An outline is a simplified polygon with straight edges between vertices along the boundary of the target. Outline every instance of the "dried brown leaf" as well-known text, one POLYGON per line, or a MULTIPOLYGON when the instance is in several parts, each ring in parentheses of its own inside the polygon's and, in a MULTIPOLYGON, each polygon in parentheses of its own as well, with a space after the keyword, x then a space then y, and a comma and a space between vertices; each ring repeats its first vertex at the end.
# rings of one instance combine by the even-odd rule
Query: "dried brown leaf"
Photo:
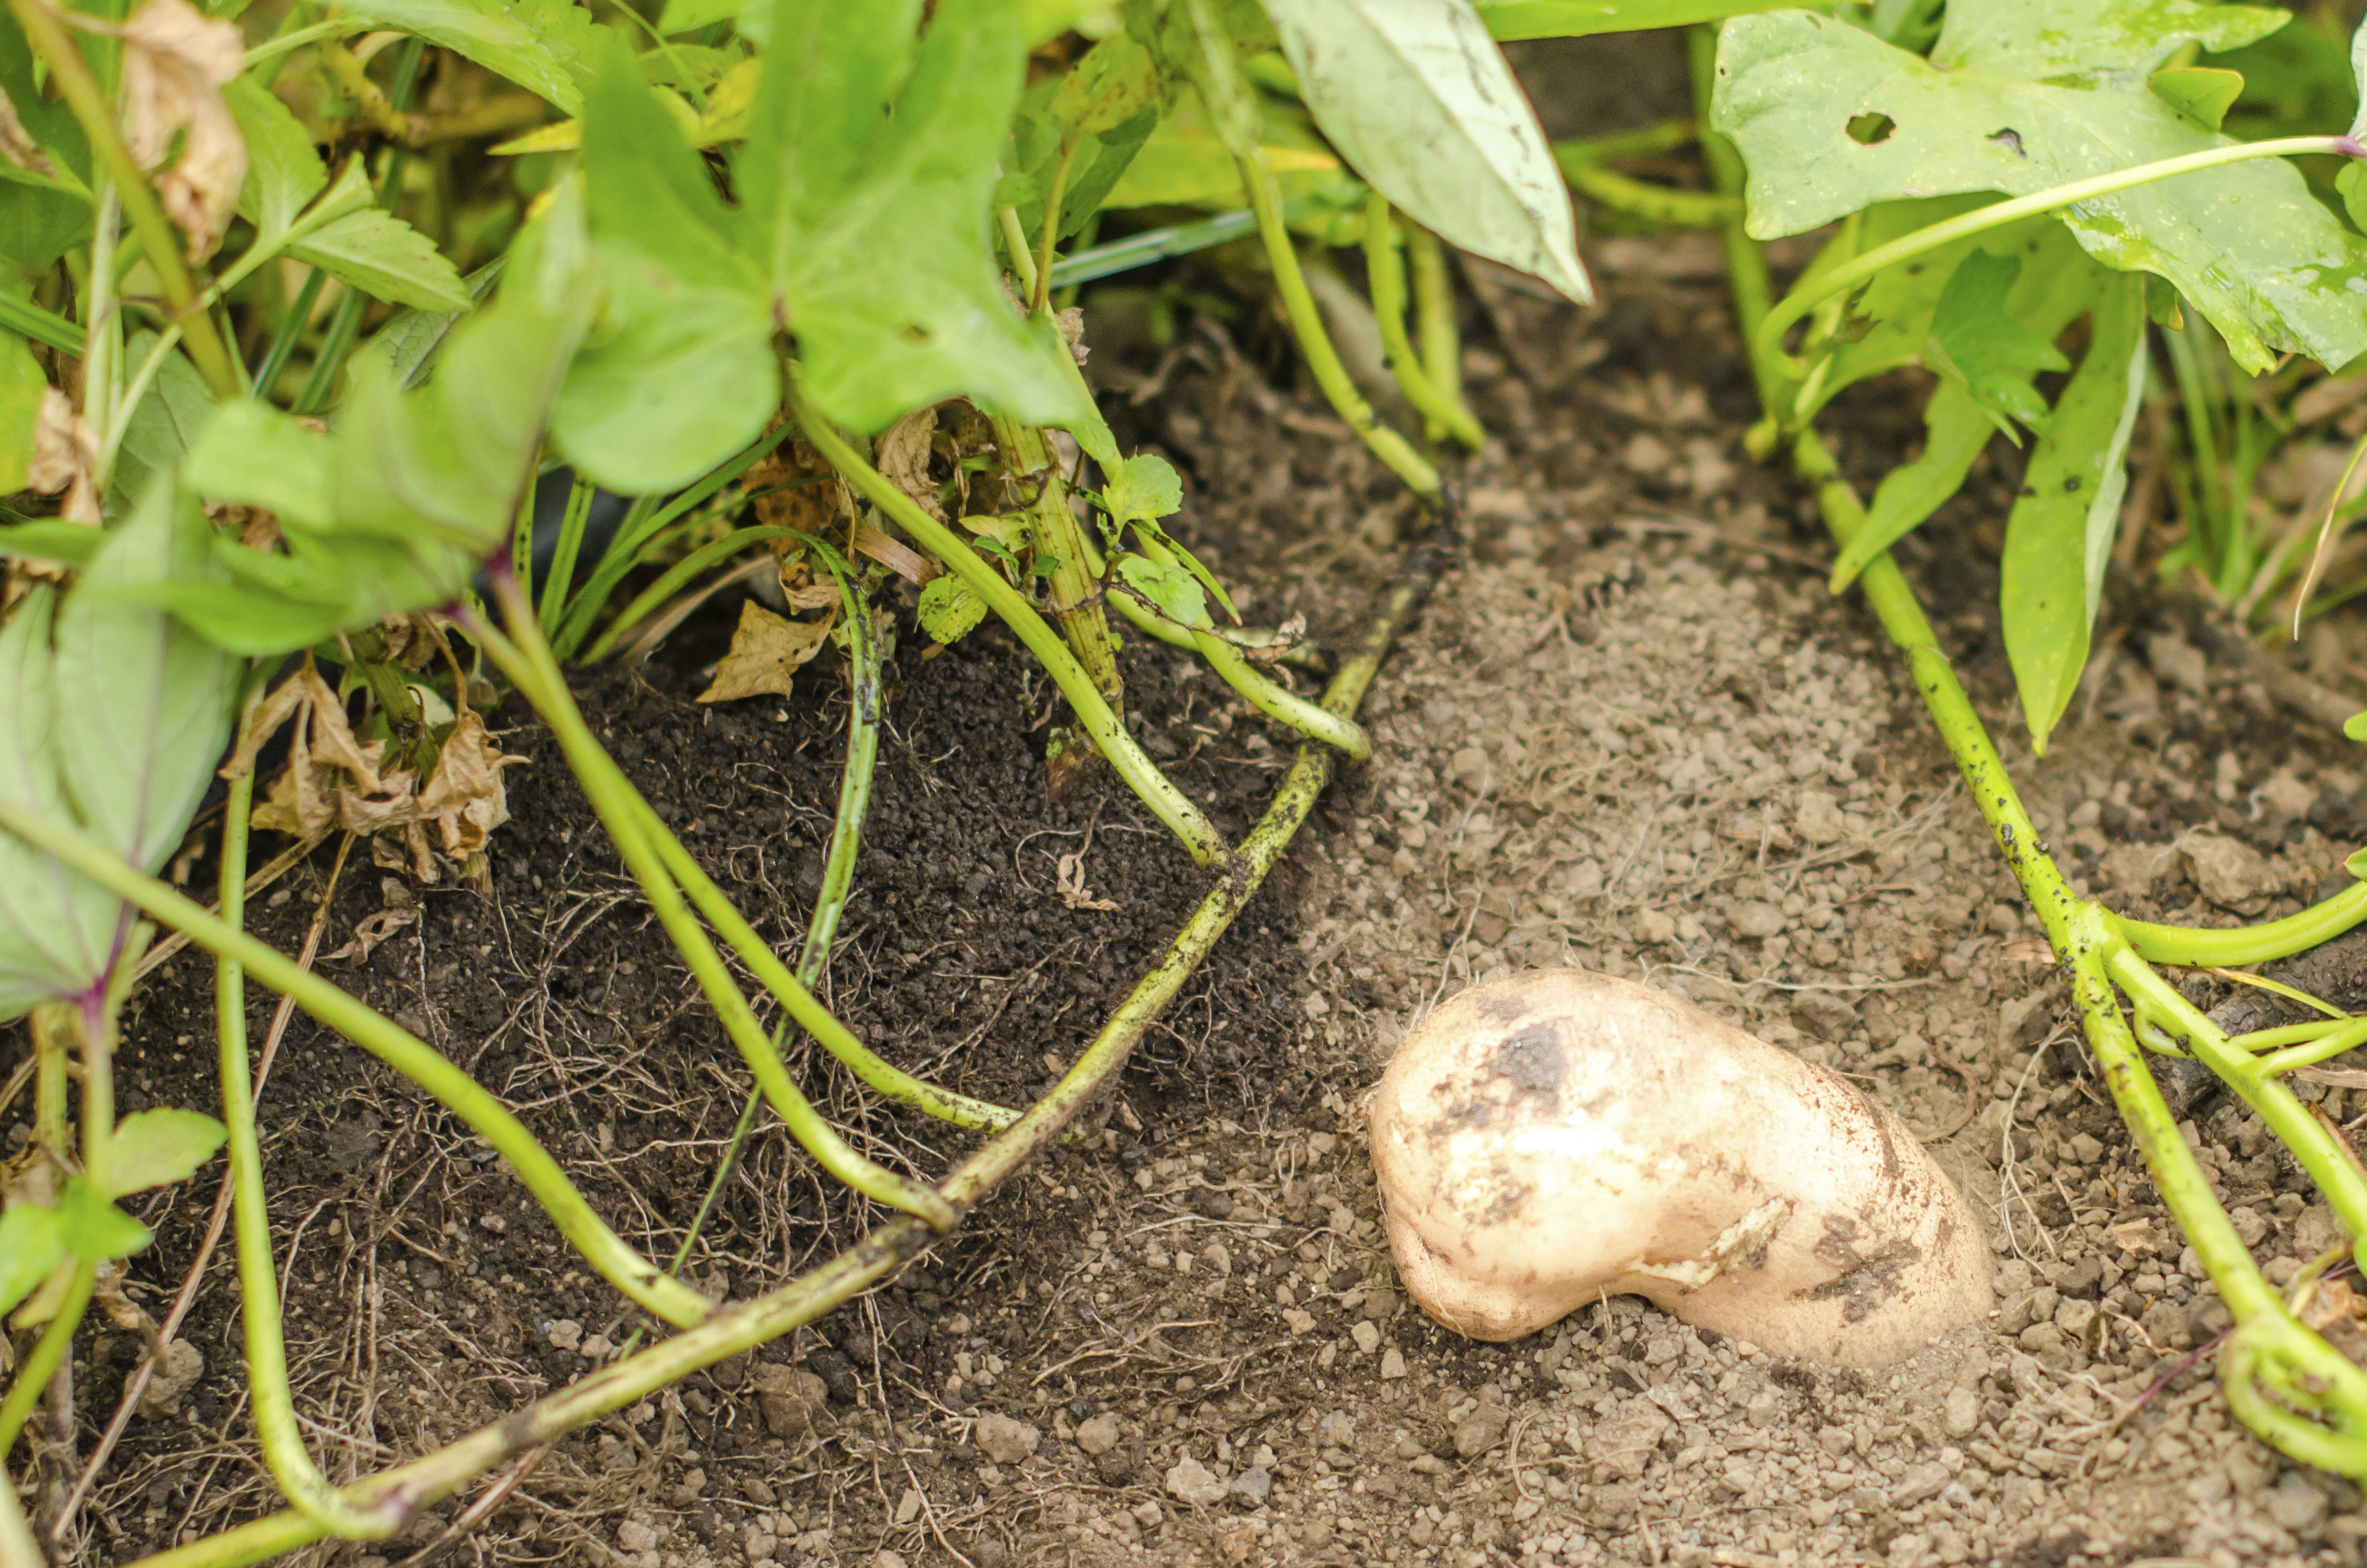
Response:
POLYGON ((1057 886, 1064 905, 1069 908, 1112 912, 1121 907, 1113 900, 1093 898, 1086 885, 1083 874, 1083 851, 1061 855, 1057 861, 1057 886))
POLYGON ((17 166, 40 176, 54 178, 57 174, 55 165, 38 145, 24 126, 13 103, 4 90, 0 90, 0 154, 17 166))
POLYGON ((149 0, 121 27, 123 95, 130 122, 128 148, 141 168, 159 171, 153 182, 168 215, 188 234, 190 259, 202 262, 217 249, 232 215, 247 166, 248 149, 220 89, 237 77, 243 64, 244 39, 235 23, 210 20, 185 0, 149 0), (171 156, 177 137, 179 156, 171 156))
POLYGON ((907 415, 889 428, 875 443, 876 462, 880 473, 940 522, 948 520, 934 483, 929 477, 932 445, 939 416, 933 405, 907 415))
POLYGON ((835 617, 809 621, 785 619, 751 601, 745 603, 729 651, 719 663, 711 685, 697 699, 701 702, 719 702, 767 694, 789 695, 795 671, 816 655, 835 617))
POLYGON ((485 728, 482 718, 473 711, 462 714, 441 746, 436 771, 419 796, 420 818, 436 825, 444 855, 457 860, 484 849, 492 831, 509 820, 501 769, 527 760, 524 756, 504 754, 485 728))
POLYGON ((852 541, 853 551, 881 563, 916 585, 924 585, 940 574, 942 568, 910 546, 878 529, 866 525, 856 527, 852 541))
POLYGON ((32 458, 27 471, 28 488, 44 494, 66 493, 60 515, 66 520, 97 526, 103 518, 93 477, 99 454, 99 441, 92 426, 78 414, 66 395, 56 387, 45 387, 37 418, 32 458))
POLYGON ((377 946, 396 932, 415 923, 420 914, 416 906, 381 909, 357 923, 352 938, 324 957, 326 960, 365 960, 377 946))

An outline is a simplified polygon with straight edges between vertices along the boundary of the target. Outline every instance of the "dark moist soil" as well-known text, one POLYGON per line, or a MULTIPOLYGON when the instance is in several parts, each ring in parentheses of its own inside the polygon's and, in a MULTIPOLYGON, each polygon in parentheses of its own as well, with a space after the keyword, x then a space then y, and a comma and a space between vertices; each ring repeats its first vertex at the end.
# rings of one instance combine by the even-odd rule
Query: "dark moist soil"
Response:
MULTIPOLYGON (((1210 885, 1170 835, 1104 768, 1047 795, 1045 682, 1006 638, 991 630, 932 658, 910 643, 891 665, 889 704, 859 864, 824 996, 858 1037, 906 1069, 977 1096, 1023 1105, 1040 1096, 1150 964, 1210 885), (1082 851, 1091 907, 1070 907, 1059 890, 1059 858, 1082 851)), ((507 706, 511 824, 494 835, 490 892, 419 885, 355 856, 344 872, 322 949, 334 955, 363 922, 396 926, 366 958, 324 958, 320 970, 457 1061, 514 1108, 602 1214, 647 1256, 671 1257, 737 1118, 746 1071, 616 858, 544 729, 507 706)), ((341 1477, 457 1437, 581 1374, 598 1338, 619 1342, 640 1320, 565 1251, 554 1228, 484 1143, 403 1080, 300 1014, 289 1028, 260 1108, 300 1407, 329 1431, 328 1468, 341 1477)), ((1135 1052, 1091 1160, 1057 1153, 888 1290, 800 1338, 797 1352, 841 1403, 907 1405, 891 1389, 926 1368, 931 1392, 954 1370, 945 1302, 1012 1302, 1014 1244, 1079 1242, 1101 1183, 1129 1174, 1183 1123, 1205 1117, 1332 1123, 1287 1044, 1305 984, 1288 863, 1135 1052)), ((795 954, 819 880, 844 759, 844 688, 825 661, 798 681, 795 699, 696 706, 694 673, 663 663, 590 676, 578 698, 610 752, 776 951, 795 954)), ((208 1365, 174 1415, 136 1425, 93 1506, 95 1551, 120 1562, 252 1516, 267 1499, 242 1450, 250 1443, 226 1248, 183 1334, 208 1365)), ((718 1294, 750 1297, 838 1251, 883 1216, 821 1176, 766 1113, 688 1265, 688 1278, 718 1294)), ((1126 661, 1131 729, 1231 838, 1263 811, 1286 757, 1220 685, 1172 653, 1136 648, 1126 661)), ((122 1109, 212 1101, 210 966, 182 955, 139 991, 123 1022, 122 1109)), ((971 1142, 966 1133, 880 1110, 817 1051, 794 1061, 801 1083, 867 1153, 934 1178, 971 1142)), ((724 1479, 765 1430, 738 1368, 667 1401, 666 1449, 693 1444, 724 1479)), ((211 1181, 169 1191, 148 1217, 159 1238, 132 1266, 129 1292, 160 1317, 202 1233, 211 1181)), ((326 848, 255 906, 250 928, 285 951, 300 948, 332 858, 326 848)), ((599 1489, 631 1424, 566 1443, 535 1483, 545 1497, 599 1489)), ((103 1420, 139 1355, 135 1338, 101 1336, 75 1380, 84 1421, 103 1420)), ((249 1030, 268 1032, 272 998, 251 997, 249 1030)))

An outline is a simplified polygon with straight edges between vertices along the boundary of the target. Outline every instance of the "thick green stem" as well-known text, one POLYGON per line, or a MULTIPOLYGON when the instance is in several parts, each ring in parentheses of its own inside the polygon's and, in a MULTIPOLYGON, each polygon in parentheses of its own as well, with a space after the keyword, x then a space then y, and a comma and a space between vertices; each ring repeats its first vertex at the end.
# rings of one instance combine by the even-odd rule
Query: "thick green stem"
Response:
POLYGON ((1437 470, 1395 430, 1381 422, 1346 371, 1323 326, 1319 312, 1307 286, 1285 218, 1278 183, 1262 149, 1238 160, 1281 301, 1309 369, 1330 403, 1369 449, 1416 494, 1428 499, 1440 494, 1441 479, 1437 470))
MULTIPOLYGON (((228 399, 241 392, 240 379, 210 316, 201 309, 175 231, 123 141, 112 107, 57 16, 40 0, 6 0, 11 9, 75 117, 94 153, 116 185, 124 210, 164 290, 175 324, 182 327, 191 359, 217 399, 228 399)), ((111 257, 93 256, 93 270, 110 265, 111 257)))
POLYGON ((2258 926, 2222 930, 2192 929, 2124 919, 2121 926, 2132 950, 2150 962, 2198 967, 2231 967, 2278 960, 2314 948, 2350 930, 2367 917, 2367 882, 2357 882, 2331 898, 2286 918, 2258 926))
POLYGON ((1737 198, 1656 185, 1591 163, 1563 163, 1565 177, 1573 189, 1594 204, 1648 222, 1680 227, 1716 228, 1742 217, 1742 205, 1737 198))
POLYGON ((955 1218, 934 1191, 866 1158, 848 1144, 799 1091, 668 870, 660 844, 674 838, 593 735, 546 644, 514 574, 497 566, 493 584, 511 633, 507 639, 483 623, 464 623, 514 686, 525 693, 548 722, 603 825, 776 1113, 797 1141, 832 1177, 878 1201, 921 1216, 944 1230, 955 1218))
POLYGON ((1442 398, 1468 412, 1463 395, 1461 349, 1455 296, 1441 242, 1423 225, 1408 221, 1405 227, 1416 320, 1415 333, 1426 375, 1442 398))
POLYGON ((1207 866, 1230 853, 1218 831, 1140 749, 1059 635, 991 563, 878 472, 803 397, 793 382, 790 396, 797 418, 820 454, 865 498, 917 540, 970 588, 1042 664, 1070 705, 1080 723, 1117 772, 1147 806, 1181 838, 1195 862, 1207 866))
MULTIPOLYGON (((290 1504, 331 1534, 348 1539, 383 1540, 402 1523, 400 1510, 351 1508, 316 1467, 304 1442, 289 1384, 248 1051, 243 970, 234 958, 217 958, 215 983, 219 1066, 233 1201, 233 1225, 246 1369, 258 1441, 272 1477, 290 1504)), ((231 928, 242 929, 254 777, 252 768, 231 782, 225 805, 219 896, 220 917, 231 928)))
POLYGON ((1915 232, 1814 277, 1777 302, 1751 336, 1754 361, 1784 367, 1795 377, 1806 373, 1806 367, 1784 355, 1782 336, 1820 302, 1848 291, 1889 267, 1978 233, 2180 175, 2259 158, 2313 154, 2355 154, 2359 145, 2347 137, 2305 136, 2235 144, 2094 176, 1981 208, 1915 232))
POLYGON ((228 957, 323 1025, 345 1036, 425 1090, 489 1142, 593 1268, 628 1297, 666 1322, 684 1326, 705 1319, 712 1306, 704 1297, 670 1280, 606 1227, 566 1178, 560 1167, 500 1101, 436 1051, 355 997, 232 926, 160 881, 143 875, 83 835, 17 802, 0 799, 0 828, 40 848, 218 958, 228 957))
POLYGON ((1089 565, 1078 519, 1071 509, 1066 480, 1042 429, 997 413, 990 417, 1002 461, 1006 495, 1025 497, 1023 512, 1040 571, 1048 565, 1048 608, 1079 662, 1111 708, 1122 711, 1123 683, 1116 661, 1117 643, 1109 630, 1097 584, 1089 565))
POLYGON ((1041 255, 1028 290, 1030 313, 1045 312, 1067 183, 1082 138, 1082 131, 1072 129, 1063 142, 1048 189, 1040 238, 1041 255))
POLYGON ((1475 451, 1484 441, 1484 434, 1470 412, 1446 398, 1433 384, 1408 336, 1404 317, 1406 306, 1406 273, 1387 199, 1376 190, 1367 197, 1365 249, 1373 309, 1389 366, 1409 403, 1429 422, 1475 451))
MULTIPOLYGON (((89 1262, 76 1263, 64 1297, 33 1348, 19 1366, 4 1399, 0 1399, 0 1462, 5 1460, 20 1431, 63 1360, 75 1332, 89 1305, 96 1286, 96 1266, 89 1262)), ((14 1484, 0 1470, 0 1489, 14 1484)))

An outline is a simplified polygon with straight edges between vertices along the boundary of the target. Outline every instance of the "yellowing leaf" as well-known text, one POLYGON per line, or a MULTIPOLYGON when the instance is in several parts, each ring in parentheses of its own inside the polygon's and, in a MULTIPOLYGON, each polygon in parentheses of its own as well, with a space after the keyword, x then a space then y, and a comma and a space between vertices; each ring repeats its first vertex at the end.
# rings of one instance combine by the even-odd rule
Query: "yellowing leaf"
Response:
POLYGON ((831 627, 832 617, 814 621, 789 620, 750 600, 743 604, 742 616, 726 655, 719 662, 713 680, 697 700, 703 702, 726 701, 769 694, 788 696, 795 671, 815 656, 831 627))

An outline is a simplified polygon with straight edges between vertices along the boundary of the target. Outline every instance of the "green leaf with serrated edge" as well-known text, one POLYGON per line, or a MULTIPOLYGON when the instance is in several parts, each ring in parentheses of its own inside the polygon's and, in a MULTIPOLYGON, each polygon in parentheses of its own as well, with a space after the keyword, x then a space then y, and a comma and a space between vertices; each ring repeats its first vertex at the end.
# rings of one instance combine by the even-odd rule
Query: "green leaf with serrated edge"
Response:
MULTIPOLYGON (((1028 244, 1039 244, 1050 179, 1059 168, 1064 138, 1073 137, 1078 146, 1070 159, 1063 186, 1059 240, 1065 240, 1081 232, 1098 211, 1151 134, 1160 118, 1156 107, 1143 107, 1127 121, 1104 131, 1087 131, 1065 125, 1047 114, 1021 114, 1002 164, 1008 172, 997 183, 991 199, 995 208, 1009 207, 1019 216, 1028 244)), ((1058 78, 1041 85, 1057 87, 1058 78)))
MULTIPOLYGON (((390 319, 357 353, 357 358, 369 357, 384 359, 402 386, 408 390, 422 384, 450 331, 468 313, 464 312, 405 309, 390 319)), ((467 275, 461 281, 473 307, 492 294, 507 259, 500 256, 467 275)))
POLYGON ((2094 310, 2089 349, 2057 399, 2048 433, 2034 444, 2022 491, 2009 517, 2001 566, 2003 635, 2035 751, 2043 755, 2049 733, 2069 703, 2083 671, 2126 482, 2124 457, 2144 393, 2146 331, 2142 278, 2121 278, 2094 310))
POLYGON ((186 1179, 210 1158, 226 1140, 226 1130, 218 1119, 194 1111, 160 1108, 126 1117, 115 1129, 107 1195, 111 1198, 186 1179))
POLYGON ((1233 153, 1246 156, 1257 142, 1261 113, 1257 94, 1240 67, 1242 61, 1277 46, 1274 26, 1255 0, 1124 0, 1121 10, 1128 33, 1147 50, 1161 77, 1169 84, 1187 84, 1196 92, 1215 139, 1233 153))
POLYGON ((1166 619, 1184 626, 1205 630, 1213 628, 1203 587, 1195 576, 1182 566, 1159 563, 1137 553, 1120 554, 1113 563, 1114 575, 1166 619))
POLYGON ((1534 112, 1469 0, 1438 0, 1414 6, 1373 0, 1266 0, 1266 6, 1314 119, 1355 171, 1401 210, 1451 244, 1538 277, 1580 304, 1591 301, 1592 290, 1576 250, 1572 199, 1534 112))
POLYGON ((126 591, 169 579, 198 582, 217 577, 210 557, 211 530, 195 499, 179 493, 166 475, 153 485, 92 559, 58 613, 54 633, 58 708, 54 722, 61 777, 76 821, 109 849, 145 870, 156 869, 177 847, 229 736, 236 677, 231 660, 162 611, 130 600, 126 591))
POLYGON ((437 46, 449 49, 540 96, 570 115, 578 114, 593 69, 595 29, 591 11, 568 0, 345 0, 341 14, 375 27, 414 34, 437 46))
POLYGON ((1018 318, 994 267, 989 203, 999 150, 1023 86, 1025 57, 1013 0, 941 0, 915 43, 916 0, 858 7, 826 0, 780 0, 746 141, 735 167, 742 202, 730 225, 771 286, 771 308, 796 335, 803 391, 829 416, 866 432, 880 430, 911 408, 966 393, 1031 424, 1063 426, 1093 415, 1078 380, 1054 358, 1068 351, 1048 321, 1018 318))
POLYGON ((33 453, 35 434, 47 381, 26 339, 0 328, 0 495, 24 489, 33 453))
POLYGON ((474 566, 507 540, 514 513, 532 478, 549 405, 590 312, 580 197, 569 183, 513 247, 495 299, 455 325, 428 384, 405 392, 395 360, 373 356, 357 363, 349 403, 334 435, 313 431, 259 403, 231 403, 201 434, 184 472, 189 487, 210 498, 271 507, 278 517, 288 556, 260 555, 221 535, 214 543, 222 582, 163 584, 149 597, 228 649, 255 656, 292 650, 391 614, 448 604, 461 597, 474 566))
POLYGON ((284 233, 304 209, 329 183, 328 172, 301 122, 273 92, 252 76, 241 76, 222 89, 224 100, 236 119, 248 148, 248 166, 237 203, 238 213, 255 227, 259 242, 267 243, 284 233))
MULTIPOLYGON (((182 506, 169 484, 158 484, 103 539, 69 597, 36 586, 0 629, 0 796, 79 827, 117 855, 152 872, 176 848, 228 736, 232 678, 230 661, 154 606, 137 602, 137 588, 173 576, 207 578, 207 524, 193 502, 182 506)), ((129 918, 122 902, 12 836, 0 835, 0 1020, 15 1017, 40 1001, 79 995, 104 981, 129 918)))
POLYGON ((2367 742, 2367 711, 2363 711, 2346 721, 2343 730, 2346 738, 2357 742, 2367 742))
POLYGON ((938 644, 952 644, 976 628, 988 611, 984 601, 958 578, 947 574, 932 579, 921 591, 918 610, 923 630, 938 644))
POLYGON ((1924 414, 1926 435, 1923 450, 1915 460, 1892 470, 1880 483, 1860 531, 1846 541, 1829 577, 1829 590, 1838 596, 1875 558, 1931 516, 1961 488, 1967 473, 1996 430, 1990 417, 1961 382, 1944 380, 1935 388, 1924 414))
POLYGON ((289 259, 317 267, 374 298, 423 310, 457 312, 468 310, 472 299, 450 260, 428 238, 392 213, 372 204, 334 220, 287 249, 289 259))
POLYGON ((1942 289, 1933 311, 1923 358, 1926 367, 1962 384, 2004 434, 2020 444, 2011 420, 2043 431, 2048 418, 2046 403, 2032 383, 2036 372, 2068 369, 2069 362, 2048 339, 2015 319, 2006 309, 2006 300, 2022 267, 2019 257, 1996 256, 1976 248, 1964 258, 1942 289))
POLYGON ((267 509, 288 525, 300 529, 323 526, 334 515, 331 468, 334 438, 301 426, 295 419, 255 399, 241 399, 223 405, 194 443, 181 474, 183 483, 199 494, 267 509))
POLYGON ((22 1201, 0 1213, 0 1316, 7 1313, 48 1278, 66 1253, 56 1210, 22 1201))
POLYGON ((1138 520, 1155 521, 1179 511, 1183 502, 1181 478, 1167 459, 1154 453, 1142 453, 1123 461, 1106 473, 1103 496, 1116 526, 1122 527, 1138 520))
POLYGON ((59 1231, 67 1249, 85 1264, 96 1264, 132 1255, 147 1246, 153 1237, 146 1226, 111 1202, 91 1181, 78 1176, 68 1180, 56 1209, 59 1231))
POLYGON ((2227 112, 2244 90, 2244 79, 2239 73, 2225 69, 2192 66, 2174 66, 2154 73, 2148 83, 2153 93, 2178 112, 2209 131, 2219 131, 2227 112))
POLYGON ((1476 0, 1477 12, 1491 37, 1501 41, 1582 36, 1690 26, 1745 13, 1777 8, 1792 0, 1476 0))
POLYGON ((553 438, 585 476, 623 494, 658 494, 687 484, 754 438, 779 403, 780 388, 766 275, 729 236, 727 211, 705 166, 619 44, 610 48, 587 98, 583 151, 587 210, 607 296, 608 328, 594 335, 572 366, 553 415, 553 438))
MULTIPOLYGON (((1796 11, 1736 17, 1722 32, 1712 123, 1738 144, 1749 166, 1748 230, 1757 237, 1800 233, 1878 202, 1915 194, 1990 191, 2032 195, 2078 179, 2232 143, 2188 120, 2149 91, 2146 78, 2189 41, 2225 51, 2282 26, 2285 13, 2248 6, 2206 6, 2180 0, 1957 0, 1929 61, 1825 17, 1796 11), (1860 142, 1869 115, 1889 122, 1878 141, 1860 142)), ((2367 319, 2354 290, 2367 290, 2367 245, 2310 196, 2300 173, 2282 162, 2255 161, 2189 174, 2078 205, 2061 216, 2086 250, 2108 267, 2161 274, 2218 327, 2240 364, 2259 372, 2288 348, 2337 366, 2367 350, 2367 319)))
MULTIPOLYGON (((145 494, 158 473, 168 471, 180 461, 196 434, 213 413, 214 396, 186 357, 177 352, 167 352, 127 425, 111 481, 110 498, 118 511, 145 494)), ((143 363, 159 341, 156 333, 143 329, 132 335, 125 346, 125 362, 131 367, 143 363)))
MULTIPOLYGON (((17 1017, 39 1003, 85 992, 103 975, 118 923, 119 902, 13 835, 0 834, 0 1022, 17 1017)), ((68 816, 56 736, 55 658, 51 635, 57 608, 57 590, 39 584, 27 593, 0 627, 0 797, 61 821, 68 816)))

